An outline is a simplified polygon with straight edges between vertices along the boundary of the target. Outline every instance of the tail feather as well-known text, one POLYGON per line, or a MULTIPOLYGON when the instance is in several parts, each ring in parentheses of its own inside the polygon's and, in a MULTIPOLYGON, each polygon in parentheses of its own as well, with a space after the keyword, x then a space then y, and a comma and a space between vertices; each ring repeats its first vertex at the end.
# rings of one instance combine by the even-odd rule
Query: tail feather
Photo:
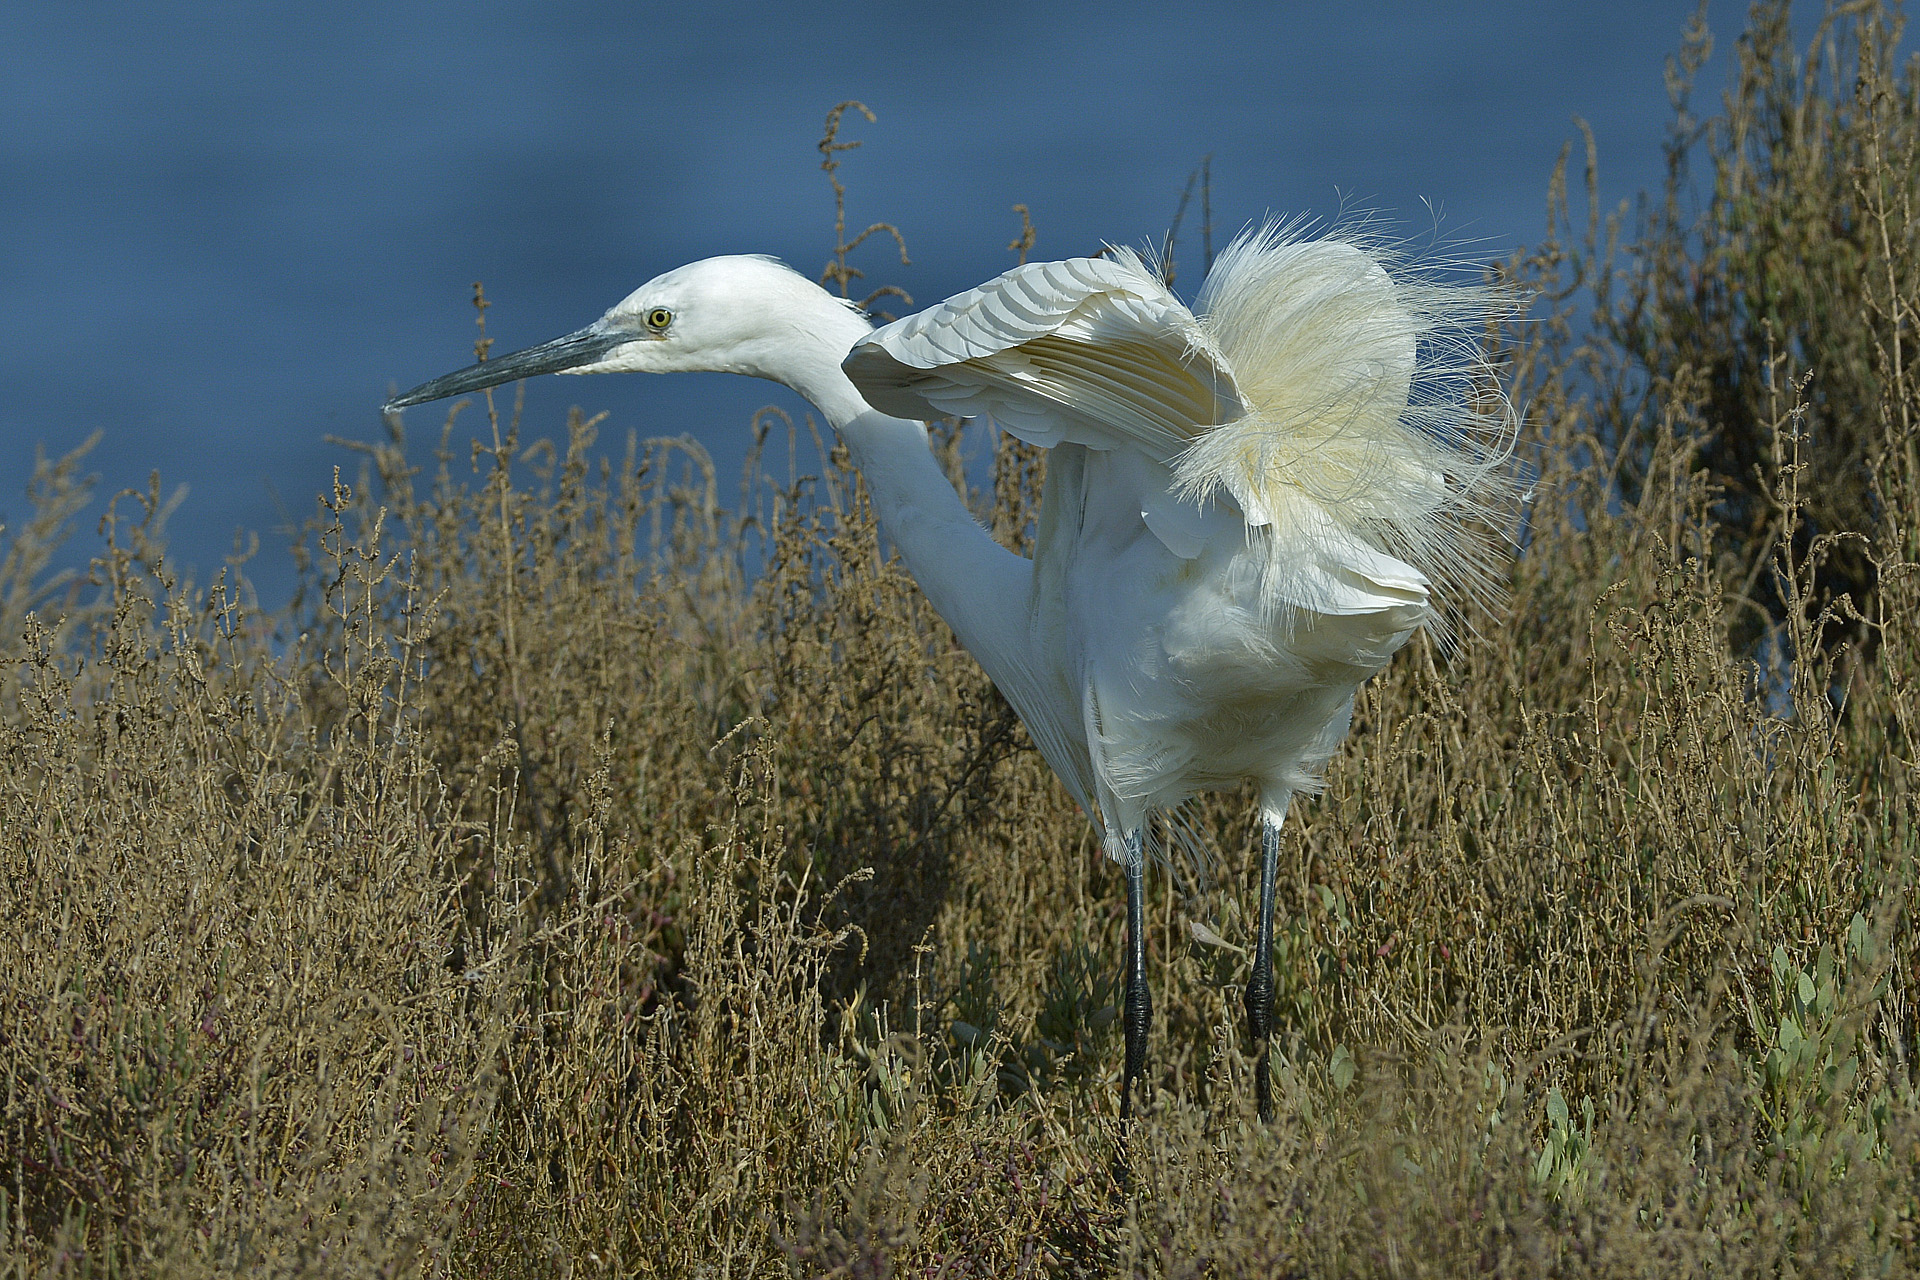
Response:
MULTIPOLYGON (((1395 255, 1358 237, 1302 238, 1298 225, 1271 224, 1241 236, 1217 258, 1196 302, 1201 327, 1229 365, 1248 411, 1234 421, 1200 433, 1174 460, 1175 490, 1183 500, 1205 502, 1224 490, 1277 554, 1297 555, 1304 542, 1334 565, 1351 559, 1359 544, 1396 559, 1438 587, 1442 610, 1468 600, 1486 604, 1496 588, 1497 547, 1488 530, 1499 525, 1515 491, 1510 464, 1516 421, 1478 336, 1489 319, 1511 312, 1514 299, 1499 290, 1389 273, 1395 255)), ((1295 563, 1273 566, 1277 580, 1298 572, 1295 563)), ((1449 619, 1437 612, 1434 623, 1444 637, 1449 619)), ((1379 566, 1352 566, 1373 578, 1379 566)))

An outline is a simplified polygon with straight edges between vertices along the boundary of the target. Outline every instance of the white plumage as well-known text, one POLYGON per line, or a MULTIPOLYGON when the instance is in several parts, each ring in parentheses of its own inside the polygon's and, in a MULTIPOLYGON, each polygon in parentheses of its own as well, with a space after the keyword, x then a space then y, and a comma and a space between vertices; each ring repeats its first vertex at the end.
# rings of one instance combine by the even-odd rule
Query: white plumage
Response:
POLYGON ((1246 994, 1261 1114, 1269 1113, 1266 1048, 1273 998, 1270 950, 1278 834, 1291 795, 1315 787, 1348 728, 1355 690, 1423 626, 1445 634, 1447 598, 1487 592, 1496 562, 1484 519, 1503 499, 1512 420, 1475 333, 1503 304, 1491 291, 1394 276, 1389 254, 1350 238, 1305 239, 1273 226, 1239 238, 1215 263, 1192 311, 1133 253, 1026 265, 875 333, 863 316, 770 258, 712 258, 658 276, 578 333, 439 378, 395 399, 389 410, 542 372, 719 370, 775 379, 807 396, 830 418, 864 477, 883 527, 928 597, 1028 726, 1041 752, 1126 866, 1128 884, 1127 1047, 1120 1112, 1129 1114, 1150 1020, 1141 902, 1151 818, 1206 790, 1256 783, 1264 816, 1260 926, 1246 994), (1013 556, 987 536, 932 459, 921 418, 987 415, 1013 435, 1051 450, 1033 560, 1013 556))
POLYGON ((990 416, 1012 435, 1051 449, 1033 585, 1023 619, 1035 665, 1002 685, 1050 763, 1104 829, 1113 855, 1154 809, 1172 809, 1197 792, 1253 780, 1276 821, 1293 792, 1313 787, 1345 731, 1354 692, 1419 627, 1444 625, 1433 583, 1484 584, 1491 552, 1475 521, 1499 485, 1507 419, 1503 403, 1474 407, 1492 386, 1484 358, 1460 325, 1483 316, 1494 299, 1482 290, 1396 283, 1375 255, 1342 239, 1292 240, 1272 227, 1237 240, 1216 262, 1191 312, 1135 254, 1027 265, 859 340, 843 365, 869 404, 896 416, 990 416), (1436 358, 1416 364, 1423 341, 1436 358))

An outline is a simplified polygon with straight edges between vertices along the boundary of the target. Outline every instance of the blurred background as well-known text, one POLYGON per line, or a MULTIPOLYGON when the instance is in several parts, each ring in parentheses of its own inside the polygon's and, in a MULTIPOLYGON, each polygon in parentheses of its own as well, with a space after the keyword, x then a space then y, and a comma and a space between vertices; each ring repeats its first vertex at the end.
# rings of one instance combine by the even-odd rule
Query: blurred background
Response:
MULTIPOLYGON (((69 552, 83 565, 105 496, 159 475, 187 493, 168 525, 174 564, 205 582, 248 531, 260 537, 247 571, 270 608, 292 588, 288 536, 351 452, 327 438, 378 439, 385 395, 472 361, 472 283, 484 281, 496 354, 579 327, 654 273, 711 253, 770 252, 817 276, 832 248, 833 195, 816 150, 826 110, 847 97, 868 103, 878 123, 848 116, 842 137, 865 144, 842 157, 849 223, 894 222, 912 260, 875 241, 854 258, 870 285, 898 285, 923 307, 1014 265, 1015 203, 1029 205, 1043 259, 1161 239, 1190 176, 1209 155, 1214 243, 1269 213, 1332 216, 1344 206, 1386 213, 1402 231, 1491 259, 1541 237, 1548 172, 1584 118, 1598 136, 1600 192, 1607 206, 1659 185, 1669 119, 1661 77, 1694 6, 1667 2, 1109 6, 973 4, 938 13, 900 5, 733 6, 373 4, 330 5, 12 5, 0 63, 0 164, 0 520, 19 515, 36 445, 59 454, 102 432, 88 465, 102 486, 69 552)), ((600 439, 617 456, 627 435, 697 434, 729 480, 738 474, 754 409, 799 401, 767 383, 710 377, 550 379, 527 385, 528 435, 561 435, 567 405, 610 413, 600 439)), ((1695 99, 1711 109, 1743 11, 1721 0, 1706 11, 1721 44, 1699 80, 1695 99)), ((1182 223, 1176 287, 1189 297, 1200 279, 1202 217, 1197 194, 1182 223)), ((427 461, 445 412, 432 405, 408 413, 413 456, 427 461)), ((460 460, 484 419, 475 413, 455 433, 460 460)))

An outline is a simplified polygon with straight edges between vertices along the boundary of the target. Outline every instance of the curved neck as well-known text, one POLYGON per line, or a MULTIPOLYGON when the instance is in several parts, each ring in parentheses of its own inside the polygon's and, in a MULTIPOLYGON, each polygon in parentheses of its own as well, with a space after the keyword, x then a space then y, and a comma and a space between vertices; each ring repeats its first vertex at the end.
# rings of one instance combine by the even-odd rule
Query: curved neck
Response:
MULTIPOLYGON (((869 407, 838 364, 859 334, 841 344, 838 332, 819 333, 819 345, 832 354, 796 361, 776 379, 803 395, 823 412, 845 445, 865 482, 882 530, 895 545, 926 598, 1004 693, 1028 664, 1026 618, 1033 563, 1001 547, 974 518, 932 455, 924 424, 889 417, 869 407)), ((867 323, 835 306, 840 313, 853 318, 864 335, 867 323)))
POLYGON ((924 424, 892 418, 868 408, 853 418, 834 423, 866 485, 882 530, 893 541, 922 592, 968 650, 1007 692, 1008 662, 1025 662, 1027 608, 1032 578, 1032 562, 1000 547, 967 509, 931 452, 924 424))

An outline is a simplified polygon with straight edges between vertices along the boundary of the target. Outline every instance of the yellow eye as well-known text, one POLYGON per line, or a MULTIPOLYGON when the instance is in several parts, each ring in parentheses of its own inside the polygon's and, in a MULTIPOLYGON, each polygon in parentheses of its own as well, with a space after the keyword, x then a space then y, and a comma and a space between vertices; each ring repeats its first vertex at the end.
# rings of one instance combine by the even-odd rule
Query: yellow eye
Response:
POLYGON ((646 316, 646 324, 655 331, 665 331, 671 323, 673 318, 672 312, 665 308, 656 307, 648 312, 646 316))

